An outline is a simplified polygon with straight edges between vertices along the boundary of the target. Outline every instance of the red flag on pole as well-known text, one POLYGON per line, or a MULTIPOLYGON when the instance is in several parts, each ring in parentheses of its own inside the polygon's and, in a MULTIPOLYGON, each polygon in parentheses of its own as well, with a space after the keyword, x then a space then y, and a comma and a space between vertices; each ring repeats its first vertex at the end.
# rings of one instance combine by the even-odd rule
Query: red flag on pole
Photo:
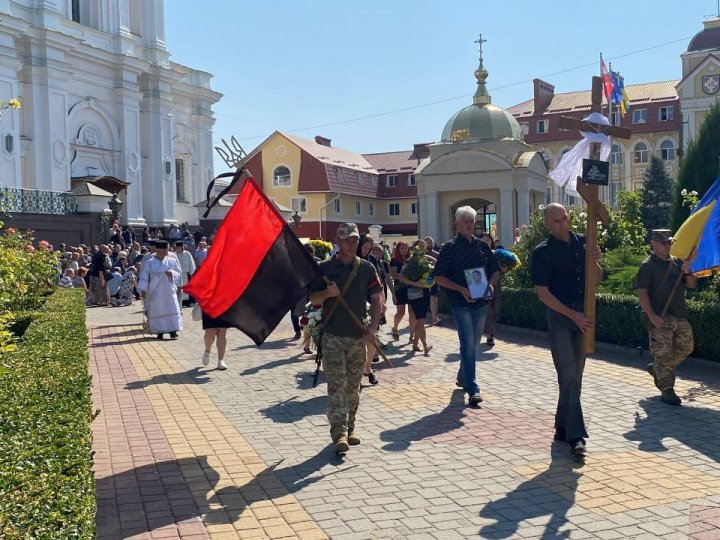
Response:
POLYGON ((601 54, 600 56, 601 62, 601 75, 603 84, 603 88, 604 94, 609 105, 614 88, 614 85, 611 76, 607 69, 601 54))
MULTIPOLYGON (((280 214, 252 178, 247 178, 235 202, 219 228, 206 259, 183 290, 193 296, 205 314, 213 318, 219 318, 244 332, 259 346, 288 312, 307 292, 308 285, 321 274, 318 267, 280 214)), ((240 170, 236 175, 236 180, 240 178, 240 170)))

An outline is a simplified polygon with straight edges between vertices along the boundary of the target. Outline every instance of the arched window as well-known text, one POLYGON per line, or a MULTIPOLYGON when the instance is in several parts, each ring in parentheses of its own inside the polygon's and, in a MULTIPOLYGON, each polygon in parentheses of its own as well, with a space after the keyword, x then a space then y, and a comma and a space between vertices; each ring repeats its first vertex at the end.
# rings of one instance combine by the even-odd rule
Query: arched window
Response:
POLYGON ((637 165, 637 163, 647 163, 648 159, 648 148, 646 143, 642 142, 637 142, 634 147, 634 161, 637 165))
POLYGON ((277 166, 273 172, 273 186, 291 186, 291 175, 290 171, 287 167, 283 166, 277 166))
POLYGON ((661 143, 660 147, 661 153, 661 158, 666 161, 674 161, 675 159, 676 151, 674 142, 670 140, 666 140, 661 143))
POLYGON ((611 165, 621 165, 623 162, 623 148, 618 144, 613 144, 611 151, 611 165))

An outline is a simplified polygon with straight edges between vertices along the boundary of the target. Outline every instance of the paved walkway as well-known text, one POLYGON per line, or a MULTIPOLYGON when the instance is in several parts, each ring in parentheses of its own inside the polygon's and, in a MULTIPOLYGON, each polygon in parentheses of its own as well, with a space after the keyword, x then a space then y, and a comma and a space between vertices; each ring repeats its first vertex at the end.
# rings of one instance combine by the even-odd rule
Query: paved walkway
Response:
POLYGON ((325 384, 312 388, 313 360, 301 352, 287 320, 259 350, 242 333, 230 330, 227 359, 230 368, 223 372, 201 367, 202 331, 185 310, 185 329, 178 340, 158 342, 141 334, 139 309, 135 307, 88 309, 93 396, 100 413, 94 424, 99 538, 575 538, 720 539, 720 365, 699 362, 684 364, 677 387, 685 406, 669 408, 658 400, 651 378, 642 368, 649 358, 632 353, 599 353, 587 362, 583 399, 590 434, 588 462, 582 467, 568 458, 567 445, 552 442, 556 388, 554 368, 543 338, 508 332, 479 362, 478 372, 485 401, 481 409, 469 409, 453 383, 459 360, 455 331, 440 327, 429 329, 429 338, 435 347, 430 357, 413 356, 407 347, 390 346, 396 368, 379 368, 380 385, 364 388, 357 422, 363 441, 342 460, 332 453, 325 416, 325 384))

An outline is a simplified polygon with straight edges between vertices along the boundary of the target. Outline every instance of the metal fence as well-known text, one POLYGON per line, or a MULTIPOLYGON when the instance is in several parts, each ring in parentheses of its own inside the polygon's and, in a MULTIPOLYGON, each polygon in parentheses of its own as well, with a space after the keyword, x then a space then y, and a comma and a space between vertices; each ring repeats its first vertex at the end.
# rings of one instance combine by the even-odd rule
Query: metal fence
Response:
POLYGON ((71 193, 20 188, 0 187, 0 212, 9 213, 30 213, 64 215, 77 213, 78 209, 77 201, 71 193))

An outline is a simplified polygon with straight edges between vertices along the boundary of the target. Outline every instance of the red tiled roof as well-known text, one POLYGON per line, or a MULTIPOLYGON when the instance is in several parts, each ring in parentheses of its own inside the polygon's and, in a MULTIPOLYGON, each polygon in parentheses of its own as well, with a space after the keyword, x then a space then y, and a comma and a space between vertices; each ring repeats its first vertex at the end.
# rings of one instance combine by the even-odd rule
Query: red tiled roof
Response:
MULTIPOLYGON (((591 90, 555 94, 547 107, 541 111, 534 111, 534 100, 530 99, 507 109, 513 116, 518 117, 532 116, 536 114, 564 113, 582 110, 589 110, 591 102, 591 90)), ((679 99, 676 90, 677 80, 653 82, 625 86, 631 105, 636 104, 679 99)))
POLYGON ((313 140, 307 139, 293 135, 279 132, 289 140, 318 160, 326 164, 376 174, 376 172, 370 163, 360 154, 344 149, 319 144, 313 140))

